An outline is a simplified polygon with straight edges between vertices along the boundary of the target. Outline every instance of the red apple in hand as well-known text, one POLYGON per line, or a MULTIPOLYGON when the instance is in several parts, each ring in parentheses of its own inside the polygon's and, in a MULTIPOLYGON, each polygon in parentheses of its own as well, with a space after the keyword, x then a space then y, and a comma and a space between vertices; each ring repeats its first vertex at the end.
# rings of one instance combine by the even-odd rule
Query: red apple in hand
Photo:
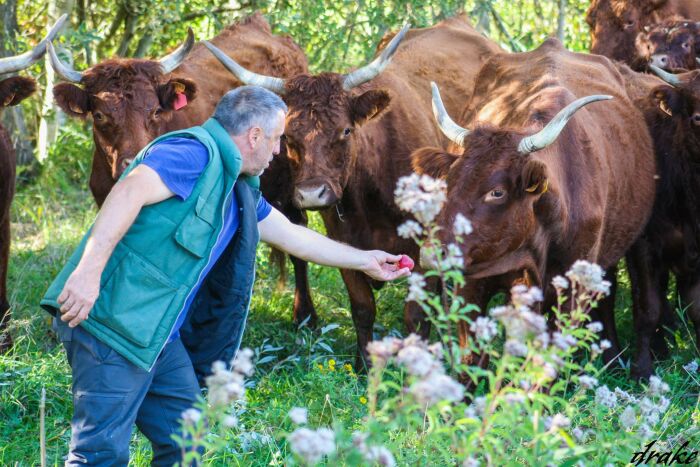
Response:
POLYGON ((414 262, 409 256, 405 255, 401 255, 401 257, 398 263, 399 267, 399 268, 403 269, 404 268, 408 268, 409 270, 413 270, 414 266, 414 262))

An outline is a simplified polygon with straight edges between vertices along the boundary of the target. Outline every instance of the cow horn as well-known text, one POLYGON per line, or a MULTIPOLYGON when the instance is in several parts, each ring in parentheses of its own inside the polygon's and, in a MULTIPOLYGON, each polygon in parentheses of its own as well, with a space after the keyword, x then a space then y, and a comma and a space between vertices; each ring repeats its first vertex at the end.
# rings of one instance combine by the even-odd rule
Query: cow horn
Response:
POLYGON ((659 77, 667 83, 675 87, 679 86, 681 84, 681 80, 675 75, 653 65, 649 65, 650 69, 659 77))
POLYGON ((698 57, 695 58, 697 64, 700 64, 700 58, 698 57))
POLYGON ((0 59, 0 74, 4 74, 16 72, 27 68, 41 58, 46 52, 47 43, 50 43, 56 36, 67 20, 67 13, 59 18, 39 44, 36 45, 32 50, 19 55, 0 59))
POLYGON ((447 112, 442 101, 438 87, 434 82, 431 82, 432 94, 432 107, 435 118, 442 132, 452 141, 460 146, 464 147, 464 141, 469 132, 469 130, 460 126, 454 122, 447 112))
POLYGON ((82 72, 79 72, 73 69, 72 66, 65 64, 60 60, 55 51, 53 44, 50 41, 47 45, 47 47, 52 67, 60 77, 67 81, 75 83, 79 83, 82 78, 82 72))
POLYGON ((195 42, 194 34, 192 28, 188 27, 187 37, 184 43, 172 52, 159 60, 161 67, 165 73, 171 72, 179 66, 191 51, 195 42))
POLYGON ((593 95, 578 99, 568 105, 558 112, 556 116, 541 130, 536 134, 523 138, 518 145, 518 151, 522 154, 528 154, 542 149, 553 143, 557 138, 568 122, 576 112, 586 105, 595 102, 614 98, 609 95, 593 95))
POLYGON ((387 67, 391 60, 399 45, 411 25, 407 22, 384 49, 379 57, 378 57, 369 64, 361 68, 347 74, 344 79, 343 88, 348 91, 355 87, 373 79, 387 67))
POLYGON ((204 40, 203 43, 218 60, 235 76, 244 84, 249 85, 255 85, 263 87, 276 93, 276 94, 283 95, 285 91, 285 79, 258 74, 250 71, 240 65, 234 60, 208 41, 204 40))

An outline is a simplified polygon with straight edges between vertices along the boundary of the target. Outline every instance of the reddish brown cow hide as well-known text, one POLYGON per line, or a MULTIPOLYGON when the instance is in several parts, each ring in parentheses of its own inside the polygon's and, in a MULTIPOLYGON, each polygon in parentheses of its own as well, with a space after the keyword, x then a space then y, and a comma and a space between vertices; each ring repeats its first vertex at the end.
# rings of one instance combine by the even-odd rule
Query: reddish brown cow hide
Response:
POLYGON ((646 70, 649 64, 668 71, 679 71, 692 70, 698 67, 697 57, 698 47, 700 47, 700 28, 697 23, 684 20, 671 19, 659 24, 645 27, 643 32, 638 35, 635 43, 638 59, 634 62, 640 64, 635 68, 646 70))

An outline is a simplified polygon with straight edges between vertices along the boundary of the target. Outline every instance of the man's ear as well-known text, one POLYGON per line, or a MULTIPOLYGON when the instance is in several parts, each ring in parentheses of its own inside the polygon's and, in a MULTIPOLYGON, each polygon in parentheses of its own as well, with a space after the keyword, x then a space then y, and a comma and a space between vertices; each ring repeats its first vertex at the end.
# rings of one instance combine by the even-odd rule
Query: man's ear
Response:
POLYGON ((197 91, 197 87, 194 81, 183 78, 173 78, 167 83, 159 86, 158 91, 159 100, 162 108, 166 110, 178 110, 185 106, 190 102, 196 98, 197 91))
POLYGON ((89 96, 83 89, 71 83, 59 83, 53 87, 53 93, 55 101, 63 111, 72 116, 85 119, 91 110, 89 96))
POLYGON ((682 112, 682 97, 678 91, 678 90, 671 86, 666 85, 662 85, 655 88, 651 91, 651 99, 661 111, 670 116, 682 112))
POLYGON ((521 187, 526 193, 534 195, 540 195, 546 192, 548 188, 547 167, 543 162, 530 158, 525 164, 522 169, 521 176, 521 187))
POLYGON ((411 158, 412 166, 414 171, 419 174, 425 174, 435 178, 446 178, 451 166, 460 157, 455 155, 448 153, 441 149, 428 147, 416 150, 412 153, 411 158))
POLYGON ((383 90, 371 90, 352 98, 351 108, 352 118, 354 125, 359 126, 370 120, 379 116, 387 109, 391 100, 389 93, 383 90))
POLYGON ((36 91, 36 83, 33 78, 15 76, 5 79, 0 82, 0 106, 4 107, 16 105, 36 91))

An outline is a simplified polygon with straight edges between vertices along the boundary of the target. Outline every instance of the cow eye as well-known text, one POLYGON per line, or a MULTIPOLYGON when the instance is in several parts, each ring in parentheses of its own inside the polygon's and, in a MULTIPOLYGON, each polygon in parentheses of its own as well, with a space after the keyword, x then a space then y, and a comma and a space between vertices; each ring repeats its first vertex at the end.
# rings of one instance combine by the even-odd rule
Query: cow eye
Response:
POLYGON ((491 190, 486 196, 484 201, 487 202, 497 201, 502 199, 505 195, 505 190, 498 188, 491 190))
POLYGON ((98 111, 93 113, 93 117, 95 120, 100 122, 104 120, 105 117, 104 116, 101 112, 98 111))
POLYGON ((352 133, 352 129, 350 128, 345 128, 343 131, 343 136, 346 137, 350 135, 352 133))
POLYGON ((690 46, 689 47, 689 43, 685 42, 687 43, 683 43, 682 45, 683 49, 684 49, 688 50, 690 46))

